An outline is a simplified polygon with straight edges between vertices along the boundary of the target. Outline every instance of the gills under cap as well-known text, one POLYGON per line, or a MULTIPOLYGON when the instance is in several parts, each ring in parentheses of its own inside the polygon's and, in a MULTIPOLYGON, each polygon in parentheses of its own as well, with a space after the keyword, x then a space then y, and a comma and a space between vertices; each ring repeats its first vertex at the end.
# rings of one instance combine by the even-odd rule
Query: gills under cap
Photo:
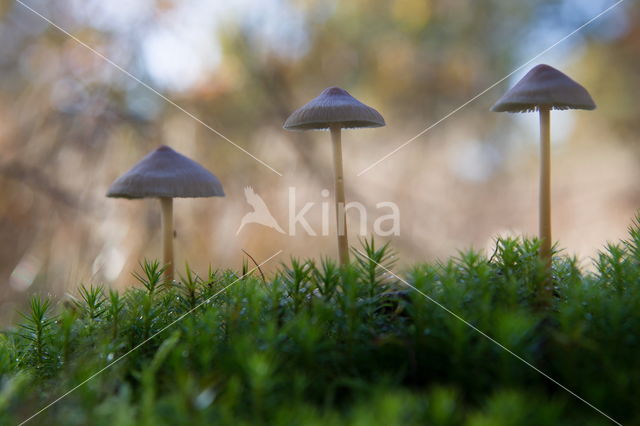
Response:
POLYGON ((596 106, 588 91, 581 85, 560 71, 548 65, 541 64, 532 69, 512 88, 500 98, 491 110, 497 112, 526 112, 535 111, 542 107, 559 110, 574 109, 594 110, 596 106))
POLYGON ((138 198, 166 197, 171 198, 224 196, 224 192, 219 179, 202 166, 194 161, 166 146, 162 146, 146 156, 112 184, 107 193, 107 197, 127 198, 131 199, 138 198))
POLYGON ((283 125, 284 129, 293 130, 326 129, 333 125, 338 125, 342 128, 362 128, 381 127, 385 125, 384 118, 374 109, 362 103, 353 97, 345 90, 338 87, 331 87, 326 89, 318 96, 302 107, 293 112, 283 125))

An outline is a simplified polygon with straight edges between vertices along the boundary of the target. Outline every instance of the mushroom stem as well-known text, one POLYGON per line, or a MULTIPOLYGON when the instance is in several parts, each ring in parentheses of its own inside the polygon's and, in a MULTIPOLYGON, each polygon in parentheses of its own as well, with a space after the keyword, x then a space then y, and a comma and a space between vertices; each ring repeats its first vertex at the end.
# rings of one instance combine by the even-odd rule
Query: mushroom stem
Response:
POLYGON ((551 194, 550 137, 550 109, 547 107, 539 107, 540 127, 540 140, 541 146, 540 150, 541 170, 540 168, 539 222, 540 256, 546 266, 548 276, 545 285, 548 286, 550 278, 552 254, 551 215, 551 194))
POLYGON ((341 139, 341 127, 338 125, 331 125, 330 129, 333 146, 334 174, 335 184, 336 217, 338 241, 338 249, 340 265, 343 266, 349 263, 349 250, 347 234, 346 214, 345 207, 345 197, 343 171, 341 139))
POLYGON ((174 277, 173 252, 173 198, 163 197, 160 200, 162 211, 163 246, 163 260, 165 268, 165 278, 168 283, 172 282, 174 277))

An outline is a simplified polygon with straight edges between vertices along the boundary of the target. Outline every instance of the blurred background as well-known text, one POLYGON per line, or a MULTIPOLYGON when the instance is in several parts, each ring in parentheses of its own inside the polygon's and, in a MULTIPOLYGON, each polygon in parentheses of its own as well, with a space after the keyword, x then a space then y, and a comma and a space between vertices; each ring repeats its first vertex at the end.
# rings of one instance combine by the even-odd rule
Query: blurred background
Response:
MULTIPOLYGON (((627 0, 360 177, 358 173, 616 2, 611 0, 349 0, 227 0, 109 0, 21 1, 122 68, 118 69, 18 2, 0 0, 0 236, 0 322, 6 323, 29 295, 40 291, 61 297, 82 283, 101 283, 122 288, 133 283, 131 273, 142 259, 160 257, 160 210, 157 200, 110 200, 104 195, 111 182, 159 144, 166 144, 203 164, 221 179, 228 197, 175 201, 177 267, 180 272, 187 258, 193 269, 205 274, 208 268, 241 267, 244 249, 260 262, 282 248, 285 252, 263 269, 271 270, 290 257, 336 256, 335 237, 308 236, 300 226, 293 237, 259 225, 248 225, 236 236, 241 217, 251 210, 244 197, 244 186, 252 186, 286 230, 289 216, 289 187, 295 187, 298 210, 307 202, 315 202, 306 217, 318 233, 321 229, 323 189, 333 190, 331 147, 327 132, 290 133, 281 128, 288 114, 334 84, 383 113, 387 127, 344 131, 343 138, 347 200, 363 202, 370 210, 367 230, 372 233, 373 219, 389 211, 376 209, 376 203, 389 200, 401 207, 400 235, 391 239, 401 267, 416 261, 442 259, 468 248, 490 250, 496 236, 537 234, 538 135, 536 114, 498 114, 488 111, 492 104, 536 63, 547 63, 564 71, 589 89, 599 107, 596 111, 560 111, 552 114, 554 237, 565 252, 579 257, 586 269, 604 243, 622 238, 640 204, 640 150, 637 141, 640 124, 637 94, 640 90, 640 5, 627 0), (281 173, 276 174, 122 71, 138 78, 281 173)), ((349 213, 351 242, 357 245, 358 215, 349 213)))

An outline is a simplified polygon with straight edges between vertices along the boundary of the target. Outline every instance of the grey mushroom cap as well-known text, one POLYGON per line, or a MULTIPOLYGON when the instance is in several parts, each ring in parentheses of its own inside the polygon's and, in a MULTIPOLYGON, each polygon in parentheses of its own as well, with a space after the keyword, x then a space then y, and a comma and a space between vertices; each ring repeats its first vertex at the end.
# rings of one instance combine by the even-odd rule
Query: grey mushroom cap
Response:
POLYGON ((173 198, 225 196, 224 192, 219 179, 202 166, 194 161, 166 146, 162 146, 147 155, 127 172, 114 181, 107 193, 107 197, 126 198, 130 199, 164 197, 173 198))
POLYGON ((369 128, 385 126, 385 121, 379 112, 354 98, 345 90, 338 87, 331 87, 322 91, 320 95, 292 113, 283 126, 286 130, 295 130, 326 129, 333 125, 338 125, 342 128, 369 128))
POLYGON ((501 97, 490 110, 497 112, 530 112, 538 110, 542 107, 557 110, 575 109, 594 110, 596 106, 588 91, 581 85, 560 71, 548 65, 541 64, 530 70, 517 84, 501 97))

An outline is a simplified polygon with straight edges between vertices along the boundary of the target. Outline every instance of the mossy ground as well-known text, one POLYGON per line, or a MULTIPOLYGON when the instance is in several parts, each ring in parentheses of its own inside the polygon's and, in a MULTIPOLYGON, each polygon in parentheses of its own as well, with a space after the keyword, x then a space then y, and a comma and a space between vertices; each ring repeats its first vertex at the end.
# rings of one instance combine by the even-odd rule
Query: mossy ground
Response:
MULTIPOLYGON (((31 424, 61 425, 292 424, 433 425, 602 425, 611 421, 376 265, 394 266, 388 248, 365 243, 366 256, 358 256, 350 268, 340 269, 330 259, 317 262, 292 259, 265 282, 255 273, 243 278, 234 271, 211 271, 201 278, 188 269, 177 285, 165 286, 157 263, 144 263, 136 286, 121 294, 96 286, 80 287, 75 301, 51 301, 35 296, 22 324, 0 335, 0 424, 19 423, 123 355, 129 354, 31 420, 31 424), (192 313, 155 335, 195 307, 192 313)), ((640 424, 640 231, 635 223, 628 240, 606 248, 595 261, 596 272, 583 272, 573 258, 557 255, 554 260, 554 294, 551 306, 544 310, 535 291, 544 276, 534 241, 502 240, 491 258, 470 251, 444 263, 418 265, 398 275, 616 420, 625 424, 640 424)))

